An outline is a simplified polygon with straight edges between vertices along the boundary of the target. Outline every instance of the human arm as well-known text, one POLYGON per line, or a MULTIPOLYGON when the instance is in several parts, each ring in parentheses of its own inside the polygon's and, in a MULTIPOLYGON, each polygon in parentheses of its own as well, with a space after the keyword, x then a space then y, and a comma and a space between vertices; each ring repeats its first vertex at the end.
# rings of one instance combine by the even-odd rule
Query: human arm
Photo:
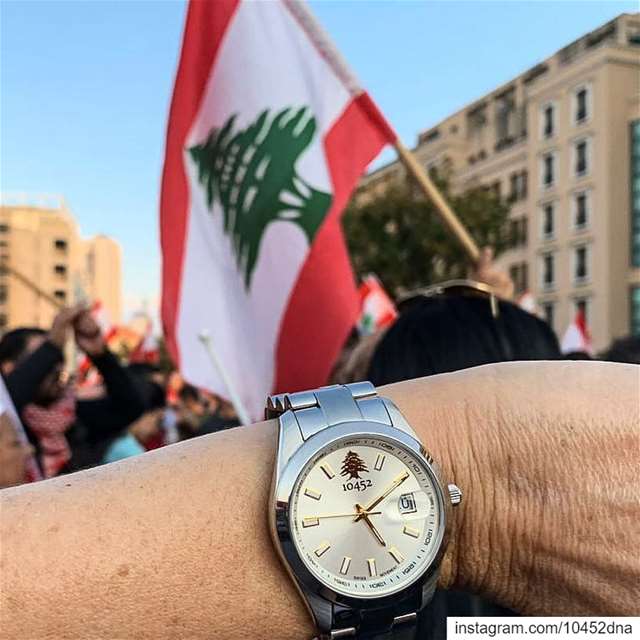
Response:
MULTIPOLYGON (((38 484, 0 492, 3 579, 0 624, 10 637, 127 638, 311 638, 313 627, 302 602, 271 546, 267 522, 267 503, 275 453, 276 427, 274 421, 191 440, 125 461, 38 484)), ((452 519, 452 540, 443 562, 440 584, 473 590, 526 614, 638 614, 640 563, 636 551, 640 544, 638 478, 639 368, 600 363, 555 362, 493 365, 394 385, 378 390, 395 401, 449 479, 454 480, 466 494, 452 519)))
POLYGON ((115 355, 110 351, 105 343, 99 326, 90 313, 86 312, 79 316, 75 325, 76 343, 88 356, 102 377, 106 391, 105 397, 94 400, 83 400, 77 402, 77 416, 87 426, 89 438, 100 439, 114 435, 141 416, 146 408, 143 390, 130 374, 119 362, 115 355))
POLYGON ((515 284, 507 272, 497 266, 494 260, 494 253, 492 247, 484 247, 481 252, 478 261, 473 267, 470 273, 470 278, 490 285, 497 296, 505 300, 512 300, 515 292, 515 284))

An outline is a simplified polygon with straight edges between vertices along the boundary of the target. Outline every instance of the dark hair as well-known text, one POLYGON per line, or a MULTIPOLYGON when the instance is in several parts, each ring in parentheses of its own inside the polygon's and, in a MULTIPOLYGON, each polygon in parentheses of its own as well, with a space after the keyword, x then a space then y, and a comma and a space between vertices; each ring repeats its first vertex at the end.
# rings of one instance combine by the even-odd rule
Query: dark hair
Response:
POLYGON ((573 361, 581 361, 585 360, 588 361, 593 360, 592 356, 588 353, 584 351, 571 351, 564 354, 563 359, 573 361))
POLYGON ((43 329, 36 327, 24 327, 8 331, 0 340, 0 364, 7 362, 16 362, 24 352, 31 337, 45 335, 46 333, 43 329))
POLYGON ((382 339, 375 352, 369 366, 368 379, 377 385, 457 370, 489 363, 513 360, 529 360, 560 359, 561 355, 557 338, 547 323, 513 304, 503 301, 498 302, 499 312, 497 319, 493 317, 489 300, 483 297, 457 295, 453 296, 421 297, 414 299, 382 339))
POLYGON ((187 383, 185 383, 182 387, 179 392, 179 397, 182 402, 189 400, 198 401, 200 400, 200 394, 197 388, 187 383))
POLYGON ((615 340, 608 349, 602 356, 602 360, 613 362, 633 364, 640 364, 640 336, 629 336, 615 340))
POLYGON ((151 381, 147 381, 145 384, 145 398, 148 412, 159 408, 164 408, 166 405, 166 393, 164 388, 158 383, 151 381))

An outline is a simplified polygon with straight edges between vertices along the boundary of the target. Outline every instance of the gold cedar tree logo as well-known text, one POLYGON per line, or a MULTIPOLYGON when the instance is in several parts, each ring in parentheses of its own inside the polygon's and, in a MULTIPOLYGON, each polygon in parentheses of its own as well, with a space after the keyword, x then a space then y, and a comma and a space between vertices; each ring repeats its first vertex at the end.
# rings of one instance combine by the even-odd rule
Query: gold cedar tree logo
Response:
POLYGON ((349 476, 349 479, 360 479, 359 473, 364 472, 369 472, 365 463, 356 452, 348 451, 342 464, 341 471, 341 476, 349 476))

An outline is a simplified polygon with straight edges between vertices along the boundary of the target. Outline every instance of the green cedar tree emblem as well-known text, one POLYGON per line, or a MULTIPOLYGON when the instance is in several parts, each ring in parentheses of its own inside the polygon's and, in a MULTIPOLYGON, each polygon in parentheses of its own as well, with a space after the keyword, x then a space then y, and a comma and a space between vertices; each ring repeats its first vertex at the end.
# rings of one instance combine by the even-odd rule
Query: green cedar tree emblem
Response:
POLYGON ((316 120, 306 106, 298 109, 286 108, 272 117, 268 110, 263 111, 254 122, 242 130, 234 131, 236 115, 232 115, 221 128, 214 128, 203 143, 190 147, 189 151, 198 169, 198 178, 205 190, 207 204, 210 210, 216 200, 220 203, 224 214, 223 225, 224 231, 231 239, 238 267, 244 275, 245 287, 249 289, 264 233, 271 222, 286 220, 298 225, 311 244, 331 204, 332 196, 309 185, 296 171, 296 162, 311 142, 316 131, 316 120))

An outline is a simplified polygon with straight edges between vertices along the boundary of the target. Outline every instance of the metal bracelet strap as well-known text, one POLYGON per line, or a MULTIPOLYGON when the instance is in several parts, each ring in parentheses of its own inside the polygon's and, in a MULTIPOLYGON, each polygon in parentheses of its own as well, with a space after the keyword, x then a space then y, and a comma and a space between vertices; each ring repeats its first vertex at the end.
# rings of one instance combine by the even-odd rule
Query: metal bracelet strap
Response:
MULTIPOLYGON (((302 437, 305 441, 323 429, 340 423, 365 420, 393 426, 393 421, 383 400, 377 396, 376 388, 370 382, 360 382, 344 385, 333 385, 311 391, 274 395, 269 398, 265 415, 267 419, 280 417, 286 411, 291 410, 295 418, 302 437)), ((369 640, 413 640, 416 634, 417 612, 422 605, 412 597, 407 599, 402 611, 360 611, 336 606, 332 607, 332 625, 329 634, 321 636, 322 640, 336 640, 344 638, 358 638, 369 640)))
POLYGON ((288 410, 292 410, 298 424, 302 438, 306 440, 323 429, 340 423, 363 420, 377 422, 392 426, 392 421, 382 399, 378 397, 375 387, 369 382, 360 382, 344 385, 333 385, 314 390, 288 394, 280 394, 269 397, 265 415, 267 419, 276 418, 288 410))

